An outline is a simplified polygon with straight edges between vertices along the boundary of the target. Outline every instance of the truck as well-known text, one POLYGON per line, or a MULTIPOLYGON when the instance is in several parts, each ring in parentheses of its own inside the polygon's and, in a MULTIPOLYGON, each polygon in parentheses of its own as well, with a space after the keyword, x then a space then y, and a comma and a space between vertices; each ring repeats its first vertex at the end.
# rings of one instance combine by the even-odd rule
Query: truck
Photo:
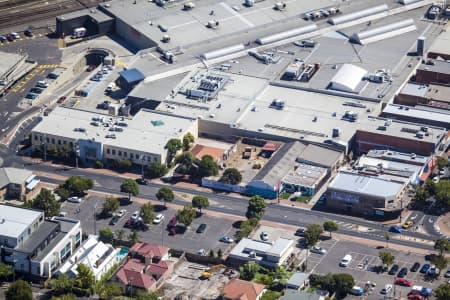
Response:
POLYGON ((80 28, 75 28, 73 31, 72 39, 73 38, 80 38, 85 36, 87 31, 86 28, 82 27, 78 27, 80 28))
POLYGON ((245 147, 243 154, 243 159, 249 159, 251 158, 252 148, 250 147, 245 147))

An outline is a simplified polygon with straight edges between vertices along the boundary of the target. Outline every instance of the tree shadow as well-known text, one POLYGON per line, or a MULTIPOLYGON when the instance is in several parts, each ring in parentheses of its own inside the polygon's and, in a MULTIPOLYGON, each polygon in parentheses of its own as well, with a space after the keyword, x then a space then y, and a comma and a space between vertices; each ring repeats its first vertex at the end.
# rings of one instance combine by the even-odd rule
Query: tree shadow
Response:
POLYGON ((128 197, 120 197, 118 198, 120 206, 128 206, 132 204, 132 200, 131 202, 128 197))
POLYGON ((155 212, 161 212, 167 210, 167 206, 166 208, 165 206, 160 204, 157 204, 153 206, 155 212))
POLYGON ((241 225, 243 221, 235 221, 232 225, 232 227, 236 229, 240 229, 241 225))

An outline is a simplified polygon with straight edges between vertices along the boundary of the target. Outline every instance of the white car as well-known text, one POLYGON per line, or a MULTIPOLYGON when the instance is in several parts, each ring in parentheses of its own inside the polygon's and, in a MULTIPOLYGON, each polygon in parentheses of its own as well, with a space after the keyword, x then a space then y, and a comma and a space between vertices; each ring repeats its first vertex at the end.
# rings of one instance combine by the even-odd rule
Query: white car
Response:
POLYGON ((233 239, 228 236, 224 236, 220 238, 220 241, 226 243, 233 243, 234 241, 233 239))
POLYGON ((121 209, 116 215, 119 217, 123 217, 126 213, 127 211, 125 209, 121 209))
POLYGON ((70 197, 66 200, 69 202, 76 203, 81 203, 81 198, 77 197, 70 197))
POLYGON ((322 254, 326 254, 327 252, 326 250, 318 246, 314 246, 309 250, 313 253, 322 254))
POLYGON ((261 232, 260 236, 261 240, 266 241, 268 241, 269 237, 268 233, 266 232, 261 232))
POLYGON ((387 294, 391 292, 393 288, 392 284, 386 284, 384 288, 379 292, 382 294, 387 294))
POLYGON ((140 212, 139 211, 135 211, 132 215, 131 218, 135 220, 139 218, 140 214, 140 212))
POLYGON ((450 268, 448 268, 448 269, 444 276, 447 278, 449 278, 450 276, 450 268))
POLYGON ((155 224, 159 224, 163 221, 164 217, 164 215, 163 214, 159 214, 153 219, 153 223, 155 224))
POLYGON ((205 249, 199 249, 197 253, 198 255, 202 256, 206 256, 206 252, 205 249))

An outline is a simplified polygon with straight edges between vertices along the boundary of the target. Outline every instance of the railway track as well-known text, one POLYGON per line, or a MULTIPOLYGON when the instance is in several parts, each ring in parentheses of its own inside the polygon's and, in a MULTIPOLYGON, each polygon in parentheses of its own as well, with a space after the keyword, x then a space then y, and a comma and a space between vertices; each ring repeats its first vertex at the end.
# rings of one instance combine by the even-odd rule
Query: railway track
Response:
POLYGON ((66 13, 82 9, 84 8, 96 6, 102 0, 21 0, 0 0, 0 28, 5 28, 18 25, 27 25, 31 22, 44 19, 48 19, 66 13))

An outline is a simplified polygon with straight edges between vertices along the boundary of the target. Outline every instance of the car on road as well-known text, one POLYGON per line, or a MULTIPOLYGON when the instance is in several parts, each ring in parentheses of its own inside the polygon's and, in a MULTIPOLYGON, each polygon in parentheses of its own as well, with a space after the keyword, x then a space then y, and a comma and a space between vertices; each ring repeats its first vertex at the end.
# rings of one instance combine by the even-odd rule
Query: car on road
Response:
POLYGON ((64 102, 67 98, 66 96, 61 96, 57 101, 58 104, 60 104, 64 102))
POLYGON ((399 226, 394 226, 396 225, 392 226, 389 228, 389 232, 396 233, 400 233, 400 235, 403 231, 403 229, 399 226))
POLYGON ((113 217, 110 221, 110 225, 116 225, 120 219, 120 217, 116 215, 116 216, 113 217))
POLYGON ((123 217, 126 213, 128 211, 124 209, 123 209, 119 210, 119 212, 115 215, 120 217, 119 218, 123 217))
POLYGON ((386 284, 380 292, 382 294, 388 294, 392 291, 393 287, 393 285, 391 284, 386 284))
POLYGON ((100 77, 96 75, 96 76, 91 77, 91 79, 89 80, 93 81, 97 81, 97 82, 101 80, 101 77, 100 77))
POLYGON ((409 287, 412 286, 412 281, 408 279, 402 278, 397 278, 394 283, 397 285, 405 286, 409 287))
POLYGON ((131 217, 131 219, 136 220, 138 219, 140 215, 140 211, 137 211, 133 212, 133 213, 131 217))
POLYGON ((196 233, 203 233, 205 230, 207 225, 203 223, 201 224, 200 224, 196 231, 196 233))
POLYGON ((397 275, 397 277, 402 278, 406 276, 408 272, 408 269, 405 267, 401 268, 401 269, 397 275))
POLYGON ((402 226, 403 229, 408 229, 414 226, 414 222, 410 220, 408 221, 406 221, 402 226))
POLYGON ((27 93, 25 97, 27 99, 35 100, 36 99, 40 96, 39 95, 35 93, 29 92, 31 93, 27 93))
POLYGON ((268 241, 269 237, 268 233, 266 232, 261 232, 260 236, 261 240, 266 241, 268 241))
POLYGON ((388 273, 389 275, 393 275, 398 271, 399 267, 397 264, 394 264, 391 268, 388 273))
POLYGON ((427 273, 427 272, 429 269, 431 265, 429 263, 425 263, 422 267, 419 272, 423 274, 427 273))
POLYGON ((164 215, 162 214, 157 214, 153 220, 153 224, 160 224, 164 219, 164 215))
POLYGON ((136 182, 141 185, 148 185, 149 182, 145 179, 143 178, 140 178, 136 179, 136 182))
POLYGON ((420 263, 419 262, 415 262, 411 268, 410 271, 412 272, 416 272, 418 271, 420 267, 420 263))
POLYGON ((234 241, 235 240, 228 236, 222 236, 220 239, 221 242, 228 243, 233 243, 234 241))
POLYGON ((305 228, 301 228, 303 227, 299 228, 298 228, 295 233, 295 236, 298 236, 303 237, 305 233, 305 228))
POLYGON ((14 32, 13 31, 10 35, 15 39, 20 39, 20 35, 18 33, 14 32))
POLYGON ((81 203, 81 198, 75 196, 74 197, 70 197, 66 200, 69 202, 76 203, 81 203))
POLYGON ((30 37, 32 37, 34 35, 32 31, 29 29, 28 29, 24 31, 24 35, 30 37))
POLYGON ((327 252, 326 250, 318 246, 313 246, 310 250, 310 252, 320 254, 326 254, 327 252))

